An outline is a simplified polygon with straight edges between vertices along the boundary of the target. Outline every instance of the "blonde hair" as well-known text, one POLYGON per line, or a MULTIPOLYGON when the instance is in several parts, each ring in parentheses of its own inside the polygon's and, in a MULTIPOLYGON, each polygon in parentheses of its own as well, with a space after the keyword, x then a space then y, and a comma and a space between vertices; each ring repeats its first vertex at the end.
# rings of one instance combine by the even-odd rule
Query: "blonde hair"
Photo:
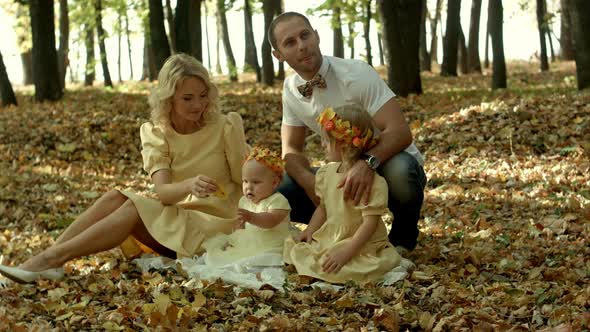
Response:
POLYGON ((195 77, 201 79, 207 87, 209 102, 207 111, 204 116, 206 121, 210 118, 212 114, 217 113, 218 101, 218 90, 215 84, 211 80, 208 71, 200 62, 190 55, 179 53, 169 57, 164 64, 159 73, 157 86, 153 89, 148 101, 151 108, 151 119, 154 124, 160 124, 166 127, 170 127, 170 111, 172 107, 172 97, 174 96, 178 83, 189 77, 195 77))
MULTIPOLYGON (((377 136, 375 132, 375 124, 370 114, 362 108, 353 104, 348 104, 333 109, 333 110, 337 117, 344 121, 348 121, 350 125, 356 127, 360 130, 360 134, 358 136, 363 137, 371 131, 372 137, 369 137, 369 141, 377 136)), ((357 147, 352 144, 348 144, 341 144, 342 150, 342 160, 348 163, 353 163, 360 159, 361 155, 365 152, 365 147, 357 147)), ((337 138, 331 135, 321 126, 321 136, 331 144, 335 144, 338 140, 337 138)))

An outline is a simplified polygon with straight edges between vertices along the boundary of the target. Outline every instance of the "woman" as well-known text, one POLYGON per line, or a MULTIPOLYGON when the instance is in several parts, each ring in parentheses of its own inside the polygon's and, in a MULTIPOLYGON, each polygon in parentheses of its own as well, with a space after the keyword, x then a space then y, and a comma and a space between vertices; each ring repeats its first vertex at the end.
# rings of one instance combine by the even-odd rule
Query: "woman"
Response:
POLYGON ((0 265, 0 273, 15 281, 23 283, 33 282, 38 278, 63 279, 63 264, 71 259, 104 251, 118 246, 131 236, 160 254, 172 257, 177 255, 190 256, 202 251, 201 245, 204 240, 220 232, 229 233, 236 218, 238 201, 241 196, 241 167, 247 151, 242 121, 237 112, 222 116, 217 109, 218 91, 202 64, 188 55, 178 54, 170 57, 163 66, 158 77, 158 83, 149 100, 152 110, 151 121, 143 124, 140 130, 144 168, 152 180, 159 200, 145 198, 130 192, 113 190, 105 194, 70 225, 52 246, 15 268, 0 265))

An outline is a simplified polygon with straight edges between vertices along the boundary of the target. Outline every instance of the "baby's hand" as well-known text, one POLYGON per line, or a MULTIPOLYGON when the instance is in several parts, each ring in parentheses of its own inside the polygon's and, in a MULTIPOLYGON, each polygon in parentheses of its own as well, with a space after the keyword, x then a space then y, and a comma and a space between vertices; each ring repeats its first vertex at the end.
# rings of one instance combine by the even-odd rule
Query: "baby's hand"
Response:
POLYGON ((245 209, 240 209, 242 208, 238 209, 238 220, 242 221, 243 222, 251 222, 254 218, 255 213, 252 212, 245 209))
POLYGON ((304 242, 311 243, 312 241, 312 233, 306 230, 302 232, 294 239, 298 242, 304 242))
POLYGON ((239 229, 244 229, 245 227, 245 222, 240 220, 236 220, 234 223, 233 227, 233 231, 235 231, 239 229))
POLYGON ((325 257, 326 257, 322 264, 322 268, 324 272, 331 273, 335 273, 339 272, 342 267, 351 260, 355 253, 349 245, 344 245, 328 252, 325 257))

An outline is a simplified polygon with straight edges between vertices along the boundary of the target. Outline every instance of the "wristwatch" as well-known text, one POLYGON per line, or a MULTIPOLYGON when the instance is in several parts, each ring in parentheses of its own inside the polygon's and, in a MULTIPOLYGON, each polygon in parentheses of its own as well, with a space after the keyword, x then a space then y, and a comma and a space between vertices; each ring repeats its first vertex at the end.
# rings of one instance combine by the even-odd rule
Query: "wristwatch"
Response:
POLYGON ((375 156, 368 154, 363 154, 361 157, 367 164, 372 170, 376 171, 377 169, 380 165, 380 160, 375 156))

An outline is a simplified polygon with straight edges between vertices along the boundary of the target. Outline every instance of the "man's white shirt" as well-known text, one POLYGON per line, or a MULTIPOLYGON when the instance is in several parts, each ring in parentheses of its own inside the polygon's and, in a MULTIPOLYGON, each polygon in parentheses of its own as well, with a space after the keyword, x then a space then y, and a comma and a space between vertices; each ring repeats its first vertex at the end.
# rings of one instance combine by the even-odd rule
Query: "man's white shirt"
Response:
MULTIPOLYGON (((392 91, 373 68, 363 61, 351 59, 344 59, 327 56, 323 56, 322 64, 318 73, 325 79, 327 85, 325 89, 314 88, 312 96, 308 99, 300 94, 297 87, 307 82, 297 74, 287 77, 284 82, 282 99, 283 109, 282 123, 292 126, 304 126, 319 134, 320 127, 315 120, 326 107, 337 107, 349 104, 356 104, 367 110, 373 116, 388 101, 396 95, 392 91)), ((404 150, 414 156, 422 166, 424 159, 413 142, 404 150)))

